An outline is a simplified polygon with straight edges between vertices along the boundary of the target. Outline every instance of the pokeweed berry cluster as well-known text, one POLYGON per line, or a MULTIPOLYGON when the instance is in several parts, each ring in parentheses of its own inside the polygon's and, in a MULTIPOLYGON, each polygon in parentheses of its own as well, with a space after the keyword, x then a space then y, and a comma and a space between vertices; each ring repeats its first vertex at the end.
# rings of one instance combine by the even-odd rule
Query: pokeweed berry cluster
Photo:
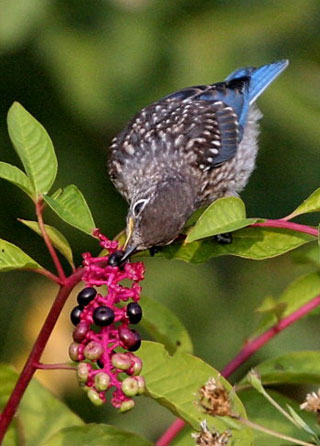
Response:
POLYGON ((140 374, 142 367, 142 360, 133 353, 140 348, 141 338, 137 331, 130 328, 130 324, 137 324, 142 319, 142 310, 139 304, 141 289, 139 283, 144 277, 144 266, 142 262, 120 264, 123 252, 118 250, 118 242, 109 240, 97 230, 93 233, 100 241, 100 245, 108 251, 108 255, 103 257, 94 257, 89 253, 83 254, 84 274, 82 279, 86 286, 77 296, 78 305, 71 311, 71 320, 75 327, 73 334, 74 342, 70 345, 69 352, 70 358, 78 363, 77 374, 80 385, 87 393, 90 400, 97 405, 103 404, 106 400, 107 389, 114 388, 111 400, 111 404, 122 412, 132 409, 135 403, 132 397, 143 393, 145 388, 144 378, 140 374), (131 286, 124 286, 121 282, 125 279, 131 280, 131 286), (96 287, 105 287, 97 292, 96 287))

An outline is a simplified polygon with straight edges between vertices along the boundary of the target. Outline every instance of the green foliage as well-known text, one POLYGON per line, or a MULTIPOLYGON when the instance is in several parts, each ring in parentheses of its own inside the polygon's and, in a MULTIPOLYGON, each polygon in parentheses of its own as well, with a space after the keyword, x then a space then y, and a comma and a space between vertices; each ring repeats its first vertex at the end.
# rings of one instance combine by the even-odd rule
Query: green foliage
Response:
POLYGON ((4 272, 12 270, 27 268, 28 269, 36 269, 42 267, 38 263, 29 256, 23 252, 20 248, 9 242, 4 240, 0 240, 0 271, 4 272))
POLYGON ((121 446, 125 445, 136 446, 152 446, 152 443, 141 437, 133 433, 128 432, 103 424, 90 424, 83 426, 77 426, 66 428, 54 435, 47 441, 44 444, 44 446, 63 446, 67 444, 69 446, 92 446, 112 444, 114 446, 121 446))
MULTIPOLYGON (((61 429, 70 426, 78 426, 83 424, 83 421, 75 414, 70 409, 35 380, 32 380, 25 394, 19 410, 19 419, 10 430, 9 438, 4 441, 3 446, 17 446, 21 444, 22 438, 24 446, 44 445, 50 437, 61 429), (12 441, 13 437, 16 440, 12 441)), ((0 367, 0 403, 2 409, 11 392, 19 375, 9 366, 2 364, 0 367)))
POLYGON ((295 232, 291 230, 270 228, 255 227, 241 229, 233 234, 233 240, 231 244, 227 245, 222 245, 212 240, 207 240, 197 241, 182 245, 179 243, 174 243, 163 249, 161 255, 169 259, 175 258, 181 260, 192 263, 202 263, 208 261, 210 258, 225 255, 233 255, 249 259, 257 260, 261 260, 278 256, 314 240, 314 237, 307 234, 295 232))
MULTIPOLYGON (((292 283, 287 288, 276 301, 275 311, 272 313, 266 314, 261 321, 257 329, 252 336, 255 336, 266 330, 278 321, 277 309, 279 304, 285 306, 281 315, 283 317, 289 316, 291 314, 303 305, 320 294, 320 272, 313 272, 297 279, 292 283)), ((314 314, 319 312, 318 308, 310 314, 314 314)))
MULTIPOLYGON (((285 435, 287 435, 301 440, 308 441, 306 433, 299 429, 293 424, 288 422, 286 418, 270 404, 265 399, 262 395, 258 393, 254 390, 250 389, 240 393, 240 397, 246 408, 248 417, 251 421, 285 435)), ((284 396, 274 391, 270 392, 270 394, 275 401, 283 407, 284 407, 288 404, 292 407, 311 425, 315 425, 316 421, 313 415, 301 412, 298 405, 295 401, 284 396)), ((255 444, 261 446, 277 446, 292 445, 292 442, 270 436, 265 433, 254 430, 254 434, 255 444)))
POLYGON ((289 217, 292 218, 302 214, 316 212, 320 212, 320 188, 319 188, 313 192, 306 200, 291 213, 289 217))
POLYGON ((35 192, 30 180, 23 171, 16 167, 4 162, 0 162, 0 178, 4 179, 12 183, 18 187, 24 192, 31 198, 34 199, 35 197, 35 192))
MULTIPOLYGON (((298 384, 303 383, 320 384, 320 352, 316 351, 302 351, 298 352, 291 352, 269 360, 265 361, 258 365, 255 369, 258 373, 264 385, 279 384, 285 383, 290 384, 298 384)), ((240 385, 248 383, 246 376, 241 382, 240 385)))
POLYGON ((232 197, 227 197, 215 201, 204 211, 195 224, 188 233, 186 242, 192 242, 204 238, 220 234, 237 230, 254 223, 259 219, 250 218, 246 218, 246 212, 244 203, 240 198, 232 197))
MULTIPOLYGON (((229 426, 224 418, 214 417, 206 414, 196 403, 198 399, 197 392, 210 378, 214 378, 224 386, 230 393, 233 387, 221 376, 219 372, 197 357, 178 351, 171 357, 162 344, 144 341, 142 347, 138 355, 143 359, 144 365, 143 373, 145 377, 147 385, 147 394, 191 425, 194 429, 199 430, 199 425, 202 420, 207 419, 208 426, 220 431, 224 431, 229 426)), ((247 446, 252 443, 252 434, 251 430, 238 424, 237 429, 232 429, 232 435, 237 444, 247 446)), ((243 417, 247 417, 241 402, 237 395, 229 393, 232 401, 233 411, 243 417)))
MULTIPOLYGON (((53 245, 68 261, 72 268, 74 267, 72 250, 67 240, 62 233, 55 228, 49 225, 44 225, 46 232, 50 239, 53 245)), ((29 220, 19 219, 19 221, 31 229, 39 235, 42 236, 42 234, 38 222, 29 220)))
POLYGON ((177 351, 181 351, 187 353, 192 353, 193 349, 192 342, 186 329, 176 315, 171 312, 168 308, 159 302, 143 296, 140 303, 141 303, 143 311, 143 317, 141 323, 142 327, 144 327, 152 337, 156 341, 164 344, 169 353, 172 354, 177 351))
POLYGON ((42 125, 20 104, 15 102, 10 109, 8 113, 8 129, 11 140, 17 153, 23 164, 23 165, 37 195, 47 193, 50 189, 56 177, 57 171, 57 161, 51 139, 42 125))
POLYGON ((45 201, 56 214, 63 220, 72 226, 92 236, 92 231, 95 227, 95 224, 92 215, 83 195, 75 185, 69 185, 63 189, 61 193, 55 197, 45 196, 43 197, 45 201))

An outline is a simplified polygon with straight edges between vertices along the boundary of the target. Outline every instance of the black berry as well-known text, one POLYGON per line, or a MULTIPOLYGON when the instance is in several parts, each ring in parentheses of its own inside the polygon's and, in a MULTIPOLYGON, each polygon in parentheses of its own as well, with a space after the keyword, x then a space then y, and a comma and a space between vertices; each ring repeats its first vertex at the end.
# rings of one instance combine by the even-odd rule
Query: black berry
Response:
POLYGON ((78 325, 80 321, 80 316, 83 310, 83 306, 79 305, 75 307, 74 307, 72 311, 71 312, 70 317, 71 321, 74 325, 78 325))
POLYGON ((108 261, 108 265, 113 266, 118 266, 118 268, 121 264, 121 260, 123 256, 123 251, 117 250, 119 251, 116 251, 110 255, 108 261))
POLYGON ((77 299, 79 305, 85 306, 89 304, 95 297, 97 293, 97 291, 92 287, 86 287, 78 294, 77 299))
POLYGON ((99 306, 94 310, 93 315, 93 320, 96 325, 101 326, 107 326, 111 324, 114 320, 115 316, 114 312, 111 307, 105 306, 99 306))
POLYGON ((126 313, 130 322, 130 323, 135 324, 139 323, 142 317, 142 310, 141 306, 137 303, 136 302, 132 302, 127 305, 126 313))
POLYGON ((141 345, 141 337, 139 333, 135 330, 130 330, 129 328, 125 327, 120 327, 119 330, 119 335, 120 339, 128 350, 132 352, 138 350, 141 345))

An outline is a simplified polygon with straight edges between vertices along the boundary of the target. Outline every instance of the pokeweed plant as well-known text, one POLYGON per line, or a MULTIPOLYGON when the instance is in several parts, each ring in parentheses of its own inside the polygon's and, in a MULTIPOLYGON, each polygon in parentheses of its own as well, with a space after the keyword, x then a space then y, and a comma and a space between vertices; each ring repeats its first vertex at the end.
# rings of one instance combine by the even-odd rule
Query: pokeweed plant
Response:
MULTIPOLYGON (((290 221, 296 216, 310 212, 320 212, 320 187, 287 217, 276 220, 247 218, 244 203, 238 198, 230 197, 217 200, 201 213, 194 216, 179 239, 156 255, 197 264, 216 256, 231 255, 257 260, 275 257, 306 244, 305 258, 315 265, 316 271, 293 281, 278 299, 266 299, 258 309, 264 316, 260 325, 237 354, 220 372, 192 354, 192 345, 189 335, 177 317, 164 306, 145 297, 140 301, 144 264, 140 261, 119 262, 123 240, 110 240, 97 229, 85 198, 74 184, 50 193, 57 174, 57 160, 52 142, 43 126, 18 103, 14 103, 8 113, 9 136, 25 170, 0 161, 0 177, 19 187, 34 203, 36 221, 18 219, 42 237, 56 270, 49 271, 11 242, 0 239, 0 271, 27 270, 44 276, 58 285, 58 291, 24 367, 19 375, 6 364, 0 365, 0 443, 4 445, 87 445, 104 444, 136 446, 152 445, 150 441, 137 435, 106 424, 85 425, 82 420, 37 383, 33 376, 38 369, 73 370, 80 385, 94 405, 109 403, 122 413, 135 406, 134 397, 143 394, 169 409, 178 417, 156 443, 160 446, 172 444, 186 445, 276 445, 290 444, 311 445, 320 444, 319 431, 314 414, 320 414, 320 392, 308 394, 302 406, 275 391, 267 392, 263 384, 302 383, 320 384, 320 351, 302 351, 285 354, 257 365, 256 371, 244 376, 233 388, 227 380, 246 360, 284 329, 315 310, 320 305, 320 278, 319 229, 290 221), (41 357, 45 346, 67 299, 75 285, 82 281, 84 285, 77 298, 79 304, 71 311, 71 322, 74 326, 69 352, 70 362, 59 364, 42 364, 41 357), (98 258, 84 252, 82 264, 75 266, 70 245, 62 233, 44 222, 43 211, 48 207, 68 224, 94 237, 104 250, 98 258), (227 245, 218 244, 211 237, 233 231, 233 242, 227 245), (155 341, 141 341, 140 334, 131 326, 140 322, 155 341), (70 265, 69 273, 61 264, 59 255, 65 256, 70 265), (19 421, 13 418, 19 412, 19 421)), ((142 258, 140 253, 133 260, 142 258)))

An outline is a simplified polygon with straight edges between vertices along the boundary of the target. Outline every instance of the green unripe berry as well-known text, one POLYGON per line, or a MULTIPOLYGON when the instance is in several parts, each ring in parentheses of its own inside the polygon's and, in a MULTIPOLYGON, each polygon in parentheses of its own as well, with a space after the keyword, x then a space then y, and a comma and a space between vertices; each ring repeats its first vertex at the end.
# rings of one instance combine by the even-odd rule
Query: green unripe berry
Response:
POLYGON ((91 368, 89 364, 82 362, 78 364, 77 371, 77 376, 80 383, 86 383, 88 379, 91 368))
POLYGON ((138 394, 139 388, 138 383, 134 377, 129 377, 124 379, 121 385, 121 388, 124 394, 129 397, 132 397, 138 394))
POLYGON ((143 363, 141 359, 133 354, 131 354, 131 366, 129 370, 128 369, 128 374, 132 375, 130 376, 135 376, 139 375, 142 369, 143 363))
POLYGON ((86 359, 91 360, 95 360, 99 359, 102 355, 104 351, 103 346, 99 343, 95 341, 90 341, 86 346, 83 351, 83 353, 86 359))
POLYGON ((88 397, 93 404, 97 406, 101 406, 103 404, 103 400, 100 397, 97 391, 91 388, 87 393, 88 397))
POLYGON ((135 404, 134 400, 130 399, 131 400, 124 401, 121 405, 119 411, 122 413, 126 412, 132 409, 135 405, 135 404))
POLYGON ((144 393, 146 388, 145 381, 144 377, 140 376, 133 377, 136 381, 138 385, 138 391, 137 395, 140 395, 144 393))
POLYGON ((95 388, 99 391, 104 391, 108 389, 110 382, 110 376, 106 373, 104 372, 100 372, 96 374, 94 378, 95 388))
POLYGON ((76 361, 80 360, 78 359, 79 355, 79 350, 80 344, 73 342, 69 347, 69 356, 71 360, 76 362, 76 361))
POLYGON ((132 362, 130 356, 124 353, 117 353, 113 355, 111 360, 112 364, 114 367, 122 370, 126 370, 130 368, 132 364, 132 362))

